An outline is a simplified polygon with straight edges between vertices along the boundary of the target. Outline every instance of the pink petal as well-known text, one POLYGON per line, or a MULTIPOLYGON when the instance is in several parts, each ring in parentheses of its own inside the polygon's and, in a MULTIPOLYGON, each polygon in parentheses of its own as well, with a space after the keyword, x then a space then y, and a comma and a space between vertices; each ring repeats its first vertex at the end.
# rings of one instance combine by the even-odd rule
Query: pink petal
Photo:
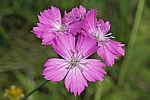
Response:
POLYGON ((104 22, 101 18, 97 23, 97 24, 99 27, 99 31, 105 33, 103 34, 107 34, 110 29, 110 26, 109 21, 106 21, 104 24, 104 22))
POLYGON ((112 66, 114 63, 115 59, 119 58, 117 57, 118 56, 114 54, 110 51, 109 50, 105 45, 103 45, 97 50, 97 54, 106 62, 107 66, 112 66))
POLYGON ((69 69, 68 68, 68 64, 64 61, 66 60, 61 59, 57 59, 53 58, 55 59, 48 59, 44 66, 45 66, 45 67, 42 74, 46 80, 50 80, 54 82, 57 82, 62 80, 66 75, 69 69))
POLYGON ((55 38, 55 35, 51 33, 47 32, 50 34, 42 34, 41 38, 42 36, 43 40, 42 38, 42 44, 45 45, 49 45, 53 43, 53 39, 55 38))
POLYGON ((92 59, 88 59, 84 60, 81 62, 86 64, 80 64, 80 66, 82 69, 82 73, 87 80, 91 82, 96 82, 98 80, 102 81, 104 76, 104 74, 106 74, 105 70, 104 72, 104 66, 106 66, 102 63, 101 62, 100 60, 92 59))
POLYGON ((123 46, 125 45, 123 44, 122 44, 119 42, 114 41, 110 39, 109 41, 105 42, 105 44, 104 44, 97 50, 97 54, 105 61, 108 66, 112 66, 114 63, 116 58, 117 60, 118 58, 118 57, 122 55, 123 57, 125 53, 125 52, 122 47, 123 46))
POLYGON ((126 44, 120 44, 122 43, 112 40, 110 40, 114 45, 119 46, 121 47, 125 45, 126 44))
POLYGON ((77 7, 72 9, 73 10, 68 13, 65 12, 63 20, 66 24, 67 23, 72 24, 80 21, 83 20, 86 14, 86 9, 82 6, 81 5, 78 9, 77 7))
POLYGON ((69 25, 67 28, 70 29, 70 32, 75 35, 78 34, 76 33, 81 31, 81 28, 83 24, 82 25, 83 21, 80 21, 69 25))
POLYGON ((81 27, 83 26, 83 21, 86 15, 86 9, 82 6, 81 5, 78 9, 77 7, 72 9, 72 11, 68 12, 70 13, 65 12, 63 20, 63 22, 67 29, 69 29, 69 32, 75 35, 78 34, 76 33, 81 31, 81 27))
POLYGON ((59 9, 55 7, 51 7, 51 9, 45 10, 44 11, 40 13, 40 15, 38 15, 39 23, 37 23, 37 27, 34 27, 32 31, 38 38, 42 39, 42 44, 46 45, 51 44, 51 42, 50 43, 47 43, 48 41, 51 41, 54 36, 53 36, 54 35, 53 33, 56 32, 62 23, 61 23, 61 15, 59 9), (41 37, 41 36, 48 36, 48 37, 41 37), (52 36, 51 38, 50 36, 52 36), (53 35, 50 34, 53 34, 53 35), (48 40, 47 40, 48 39, 48 40))
POLYGON ((78 38, 77 44, 77 48, 79 52, 79 54, 82 58, 83 56, 87 58, 88 57, 95 52, 98 48, 96 45, 96 41, 95 40, 90 38, 91 37, 80 35, 78 38))
POLYGON ((109 21, 106 21, 104 25, 104 33, 106 33, 110 30, 110 26, 109 21))
POLYGON ((59 9, 55 7, 51 7, 51 9, 45 10, 42 12, 41 13, 38 17, 39 17, 40 24, 41 23, 42 23, 46 25, 48 25, 52 27, 55 27, 56 29, 57 25, 60 25, 61 23, 61 14, 59 9))
POLYGON ((87 83, 86 79, 84 78, 79 68, 76 67, 71 69, 70 70, 67 75, 65 79, 65 85, 68 91, 70 90, 71 93, 74 93, 75 97, 78 93, 79 96, 80 94, 84 89, 84 88, 88 86, 87 83))
POLYGON ((114 40, 111 40, 106 43, 105 44, 109 50, 110 51, 114 54, 119 56, 123 55, 121 56, 124 56, 125 52, 122 47, 123 46, 125 45, 119 43, 118 41, 118 44, 115 40, 115 45, 113 41, 114 40), (116 45, 116 43, 117 43, 117 44, 116 45))
POLYGON ((84 29, 87 33, 86 34, 90 33, 88 34, 90 35, 94 32, 96 31, 96 25, 95 27, 96 23, 96 10, 95 9, 91 9, 87 14, 84 24, 84 28, 83 26, 84 29))
POLYGON ((81 4, 79 7, 79 9, 82 14, 86 14, 86 11, 85 6, 84 8, 81 4))
POLYGON ((73 35, 68 33, 68 35, 58 35, 60 36, 56 37, 55 44, 53 46, 54 50, 60 55, 64 58, 67 59, 71 57, 70 52, 74 52, 75 50, 75 36, 73 36, 73 35))

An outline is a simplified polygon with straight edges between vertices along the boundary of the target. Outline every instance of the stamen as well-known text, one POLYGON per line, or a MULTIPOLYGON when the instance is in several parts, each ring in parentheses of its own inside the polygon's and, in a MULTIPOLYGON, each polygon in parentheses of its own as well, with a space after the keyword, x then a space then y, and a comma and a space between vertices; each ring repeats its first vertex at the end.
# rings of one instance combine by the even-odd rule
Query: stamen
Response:
POLYGON ((106 41, 106 40, 111 38, 115 38, 115 37, 110 35, 113 33, 104 34, 100 32, 95 35, 98 42, 106 41))
POLYGON ((72 67, 74 67, 78 65, 78 60, 76 58, 72 58, 72 59, 70 63, 72 67))
POLYGON ((110 36, 110 38, 116 38, 114 36, 110 36))
POLYGON ((109 33, 109 34, 104 35, 107 36, 108 36, 112 34, 113 33, 109 33))

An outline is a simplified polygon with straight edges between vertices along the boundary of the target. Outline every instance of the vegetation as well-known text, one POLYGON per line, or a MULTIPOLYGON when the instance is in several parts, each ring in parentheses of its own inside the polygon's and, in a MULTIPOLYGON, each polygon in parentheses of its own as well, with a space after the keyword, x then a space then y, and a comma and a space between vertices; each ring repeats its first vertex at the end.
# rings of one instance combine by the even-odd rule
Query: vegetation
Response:
POLYGON ((42 87, 36 92, 30 96, 28 100, 149 100, 150 98, 150 58, 150 34, 149 30, 150 6, 150 0, 140 0, 0 0, 0 100, 20 100, 16 96, 21 96, 25 95, 31 91, 45 81, 41 75, 43 67, 43 65, 47 58, 53 57, 57 57, 57 54, 53 51, 51 47, 42 46, 37 38, 31 33, 32 27, 36 25, 37 21, 37 16, 39 12, 53 5, 59 7, 62 11, 70 11, 74 7, 81 5, 85 6, 87 9, 94 8, 98 9, 98 17, 105 20, 109 20, 111 24, 111 31, 115 37, 115 40, 120 41, 125 44, 126 56, 118 59, 114 66, 110 68, 106 68, 107 72, 104 82, 90 83, 88 88, 79 96, 75 97, 72 94, 68 93, 64 86, 63 82, 55 83, 49 82, 42 87))

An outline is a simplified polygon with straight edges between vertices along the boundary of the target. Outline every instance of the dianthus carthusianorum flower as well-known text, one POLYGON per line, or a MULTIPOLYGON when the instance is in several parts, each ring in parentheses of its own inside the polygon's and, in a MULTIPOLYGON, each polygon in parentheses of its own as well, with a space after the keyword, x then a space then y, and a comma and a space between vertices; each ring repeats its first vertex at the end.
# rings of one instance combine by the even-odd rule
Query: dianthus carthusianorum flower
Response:
POLYGON ((102 59, 106 64, 108 66, 112 66, 114 63, 116 58, 117 60, 119 56, 124 56, 124 52, 125 52, 122 47, 125 45, 118 42, 112 40, 113 36, 110 35, 112 34, 107 32, 110 30, 110 25, 108 21, 104 22, 102 19, 98 20, 96 18, 96 11, 95 9, 91 9, 91 10, 87 12, 85 8, 82 6, 78 6, 80 7, 73 8, 70 12, 66 12, 64 13, 64 17, 62 17, 59 9, 55 7, 51 7, 50 9, 45 10, 38 15, 39 22, 36 27, 33 27, 33 32, 36 36, 42 40, 42 44, 45 45, 51 45, 56 53, 60 56, 62 57, 58 58, 52 58, 48 59, 44 65, 44 69, 42 74, 46 80, 49 80, 54 82, 58 82, 64 79, 65 86, 67 90, 74 94, 76 97, 77 93, 79 96, 81 92, 88 86, 87 82, 95 82, 98 80, 102 81, 105 78, 103 78, 106 73, 104 70, 105 63, 104 65, 101 61, 102 60, 93 59, 89 58, 93 53, 97 51, 97 53, 102 59))
POLYGON ((36 27, 34 27, 32 31, 33 31, 33 32, 38 38, 42 39, 42 43, 43 45, 47 45, 52 44, 54 39, 55 39, 56 36, 63 34, 67 34, 68 32, 74 34, 75 34, 79 31, 82 26, 82 20, 79 20, 81 16, 84 16, 82 15, 86 12, 83 10, 85 10, 81 5, 80 8, 75 8, 74 10, 67 14, 66 12, 65 14, 65 18, 61 17, 61 14, 59 9, 55 7, 51 7, 51 9, 43 10, 45 11, 41 12, 39 16, 38 15, 39 22, 36 27), (83 12, 83 14, 79 15, 81 14, 76 14, 76 16, 74 15, 75 11, 77 13, 83 12))
POLYGON ((69 90, 67 91, 73 92, 76 97, 77 93, 79 96, 82 91, 83 91, 85 87, 88 87, 87 81, 94 82, 95 82, 98 80, 102 81, 104 76, 106 73, 104 70, 104 66, 105 66, 100 60, 94 59, 86 59, 97 50, 96 43, 94 40, 89 37, 85 36, 82 35, 78 36, 78 40, 76 40, 74 35, 68 33, 68 35, 59 35, 56 39, 55 43, 53 45, 54 50, 62 57, 62 59, 54 58, 48 59, 44 65, 45 66, 43 72, 44 77, 46 80, 50 80, 56 82, 60 81, 64 79, 65 83, 65 87, 69 90))
POLYGON ((63 20, 68 23, 73 23, 81 21, 81 23, 84 19, 86 15, 86 9, 82 6, 80 5, 78 9, 77 7, 72 9, 73 10, 68 13, 66 11, 63 19, 63 20))
POLYGON ((97 54, 105 61, 108 66, 112 66, 114 63, 115 59, 118 59, 118 56, 124 56, 124 50, 121 48, 125 45, 120 43, 121 42, 117 42, 113 40, 112 41, 113 36, 110 35, 112 34, 107 32, 110 30, 110 25, 108 21, 104 23, 104 21, 102 19, 98 20, 96 18, 96 11, 97 10, 93 9, 91 10, 87 13, 87 15, 85 21, 84 27, 83 27, 85 32, 84 33, 85 35, 89 35, 89 36, 97 41, 97 44, 99 48, 97 51, 97 54))

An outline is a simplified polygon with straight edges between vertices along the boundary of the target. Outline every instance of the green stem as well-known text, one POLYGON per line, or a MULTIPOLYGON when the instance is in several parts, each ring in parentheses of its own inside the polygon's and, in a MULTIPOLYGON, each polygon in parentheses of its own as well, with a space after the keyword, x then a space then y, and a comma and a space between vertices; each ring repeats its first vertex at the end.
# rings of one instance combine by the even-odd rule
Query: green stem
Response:
POLYGON ((126 57, 123 63, 122 64, 121 70, 120 73, 118 82, 118 86, 123 86, 124 84, 124 83, 127 73, 129 67, 129 63, 131 60, 132 55, 134 48, 135 43, 137 38, 137 35, 141 19, 144 6, 145 2, 145 0, 139 0, 138 4, 135 18, 134 22, 133 26, 134 25, 132 29, 131 34, 128 45, 127 52, 126 50, 127 54, 126 52, 126 57))
MULTIPOLYGON (((103 86, 102 81, 98 81, 96 84, 96 88, 94 100, 100 100, 102 95, 103 89, 103 88, 102 84, 103 86)), ((98 55, 97 56, 97 57, 95 58, 100 59, 98 55)))
POLYGON ((102 93, 103 89, 102 82, 101 81, 96 83, 96 88, 95 99, 93 100, 101 100, 102 93))
POLYGON ((27 100, 28 97, 32 95, 32 94, 38 90, 47 83, 50 81, 47 80, 45 81, 40 85, 36 88, 31 91, 31 92, 27 94, 23 100, 27 100))

